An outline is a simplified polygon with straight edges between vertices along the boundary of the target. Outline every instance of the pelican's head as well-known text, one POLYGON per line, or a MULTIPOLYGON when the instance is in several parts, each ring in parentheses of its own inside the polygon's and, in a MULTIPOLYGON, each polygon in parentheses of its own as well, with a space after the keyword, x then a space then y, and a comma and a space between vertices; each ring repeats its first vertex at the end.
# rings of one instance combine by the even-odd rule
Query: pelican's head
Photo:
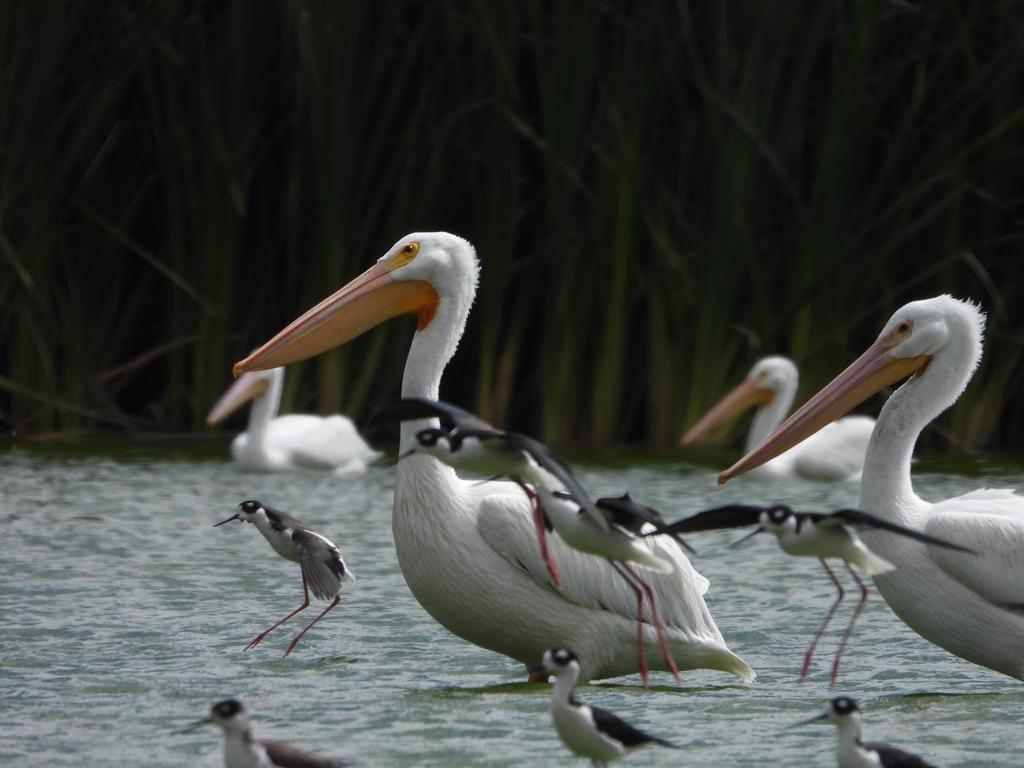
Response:
POLYGON ((560 648, 552 648, 545 651, 542 660, 539 671, 558 677, 562 677, 569 674, 579 675, 580 667, 577 655, 571 650, 560 648))
POLYGON ((278 380, 283 378, 284 368, 273 368, 273 369, 257 371, 243 374, 237 378, 218 400, 207 416, 206 421, 208 427, 215 426, 237 410, 248 401, 265 396, 278 380))
POLYGON ((947 407, 959 396, 980 360, 984 317, 976 305, 945 295, 930 299, 911 302, 893 314, 874 343, 854 362, 796 411, 767 438, 734 465, 719 475, 720 484, 772 459, 844 415, 871 396, 886 387, 912 377, 912 381, 932 381, 936 379, 952 382, 948 387, 954 389, 941 408, 947 407), (932 360, 949 356, 951 366, 944 366, 941 373, 930 372, 932 360))
POLYGON ((295 320, 260 348, 234 366, 235 374, 278 366, 305 359, 341 345, 393 317, 409 314, 417 316, 417 331, 423 331, 429 327, 439 312, 467 314, 475 292, 479 268, 474 249, 465 239, 444 232, 411 233, 398 241, 365 272, 295 320))
POLYGON ((743 381, 710 409, 680 440, 680 445, 685 447, 694 444, 731 417, 739 414, 751 407, 769 404, 785 389, 795 391, 798 375, 797 367, 787 358, 780 356, 769 356, 761 359, 754 365, 743 381))
POLYGON ((266 513, 262 503, 256 500, 248 500, 241 502, 238 506, 239 512, 225 520, 214 525, 215 528, 234 520, 256 524, 257 520, 261 518, 266 519, 266 513))
POLYGON ((185 733, 207 724, 214 724, 219 726, 227 733, 248 731, 250 727, 249 720, 249 711, 241 702, 235 699, 227 699, 212 706, 208 717, 193 723, 183 729, 179 733, 185 733))

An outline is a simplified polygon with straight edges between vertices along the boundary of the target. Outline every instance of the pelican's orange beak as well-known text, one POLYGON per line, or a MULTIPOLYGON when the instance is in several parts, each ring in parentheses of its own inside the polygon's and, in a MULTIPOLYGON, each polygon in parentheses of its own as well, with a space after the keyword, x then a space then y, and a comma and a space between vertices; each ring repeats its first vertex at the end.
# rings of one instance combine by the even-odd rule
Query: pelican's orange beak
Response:
POLYGON ((770 403, 774 397, 774 391, 760 386, 757 379, 747 379, 736 387, 724 397, 701 418, 680 440, 680 446, 686 447, 695 443, 718 426, 726 421, 732 416, 740 413, 753 406, 770 403))
POLYGON ((247 373, 238 378, 219 399, 207 417, 206 422, 208 427, 212 427, 222 421, 248 401, 260 396, 267 391, 269 384, 265 377, 252 373, 247 373))
POLYGON ((731 467, 718 475, 718 483, 723 484, 730 479, 761 465, 793 447, 828 424, 838 419, 877 392, 914 374, 920 375, 932 358, 927 355, 904 358, 894 357, 889 351, 898 342, 890 335, 876 341, 862 355, 779 426, 770 436, 731 467))
POLYGON ((391 318, 406 314, 417 314, 419 330, 425 328, 433 317, 439 302, 435 289, 428 282, 416 280, 405 281, 395 280, 391 273, 395 267, 392 260, 381 260, 345 286, 298 318, 243 360, 235 364, 233 370, 236 376, 241 372, 268 369, 303 360, 343 344, 391 318))

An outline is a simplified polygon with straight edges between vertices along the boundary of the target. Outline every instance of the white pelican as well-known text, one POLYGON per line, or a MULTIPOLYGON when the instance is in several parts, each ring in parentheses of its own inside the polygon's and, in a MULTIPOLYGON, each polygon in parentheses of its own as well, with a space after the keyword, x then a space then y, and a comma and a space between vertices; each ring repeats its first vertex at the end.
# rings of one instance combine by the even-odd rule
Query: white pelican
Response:
MULTIPOLYGON (((770 356, 760 360, 752 367, 745 380, 723 398, 698 421, 680 440, 680 445, 685 447, 696 443, 729 418, 753 406, 758 406, 747 435, 745 451, 749 452, 766 438, 784 420, 792 405, 797 391, 799 376, 796 365, 786 357, 770 356)), ((810 439, 758 467, 754 472, 758 477, 782 479, 796 477, 827 482, 860 478, 866 450, 875 421, 869 417, 856 415, 841 419, 829 425, 810 439)))
POLYGON ((721 483, 779 454, 885 387, 910 377, 884 404, 872 436, 863 473, 859 507, 888 521, 972 548, 979 556, 940 549, 877 530, 862 536, 871 550, 898 566, 898 570, 874 577, 878 590, 897 615, 920 635, 963 659, 1024 680, 1024 499, 1009 490, 982 489, 934 503, 919 498, 912 488, 910 472, 913 449, 921 429, 955 402, 969 381, 981 357, 984 316, 977 306, 945 295, 906 304, 890 318, 877 340, 851 365, 798 410, 765 441, 718 477, 721 483))
MULTIPOLYGON (((582 655, 582 679, 613 677, 638 671, 633 630, 634 597, 608 563, 574 551, 553 537, 552 544, 563 574, 564 589, 553 590, 537 550, 528 501, 512 483, 476 485, 458 478, 454 470, 431 456, 413 455, 398 463, 392 525, 399 565, 414 596, 433 617, 454 634, 480 646, 514 658, 529 667, 552 645, 571 646, 582 655)), ((297 319, 257 351, 235 366, 235 373, 286 364, 340 345, 393 316, 413 313, 418 319, 403 377, 402 396, 437 400, 442 372, 457 348, 475 295, 479 266, 473 247, 465 240, 447 233, 413 233, 399 241, 367 271, 297 319)), ((753 679, 752 669, 728 649, 704 601, 708 581, 696 572, 677 544, 667 537, 656 539, 659 554, 673 562, 674 572, 651 579, 670 638, 672 653, 681 669, 712 668, 753 679)), ((415 434, 430 423, 410 420, 402 425, 400 451, 406 452, 415 446, 415 434)), ((648 642, 654 641, 653 628, 645 624, 648 642)))
POLYGON ((322 416, 297 414, 277 416, 283 388, 284 367, 241 375, 216 403, 207 418, 207 425, 213 427, 248 401, 252 400, 247 430, 233 438, 231 452, 234 461, 244 468, 259 471, 274 471, 300 469, 330 470, 339 475, 358 474, 366 471, 367 463, 380 455, 365 442, 350 419, 342 415, 322 416))

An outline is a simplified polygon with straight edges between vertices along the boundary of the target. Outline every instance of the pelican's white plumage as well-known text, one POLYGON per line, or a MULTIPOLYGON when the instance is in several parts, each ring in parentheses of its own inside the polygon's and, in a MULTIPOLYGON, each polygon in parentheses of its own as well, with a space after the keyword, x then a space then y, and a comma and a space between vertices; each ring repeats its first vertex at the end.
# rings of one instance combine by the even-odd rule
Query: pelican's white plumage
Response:
POLYGON ((330 470, 340 475, 357 474, 366 471, 367 463, 380 455, 367 444, 349 418, 342 415, 322 416, 299 414, 278 415, 284 380, 284 367, 242 374, 217 402, 207 418, 208 425, 212 426, 220 422, 246 402, 252 401, 247 429, 234 438, 231 445, 232 459, 243 468, 259 471, 278 471, 300 469, 330 470))
MULTIPOLYGON (((636 673, 635 598, 606 561, 583 555, 553 540, 564 588, 560 593, 551 586, 539 553, 528 500, 516 486, 506 483, 476 484, 458 477, 453 469, 426 455, 411 455, 398 464, 392 525, 399 564, 413 595, 438 622, 463 639, 533 666, 547 648, 560 645, 574 648, 583 661, 582 680, 636 673)), ((415 313, 420 321, 410 347, 402 385, 402 396, 437 400, 442 372, 457 347, 475 295, 479 268, 474 249, 466 240, 447 233, 412 233, 398 242, 369 270, 304 315, 236 367, 244 371, 299 360, 338 345, 394 315, 415 313)), ((751 668, 729 651, 703 599, 708 582, 696 572, 673 541, 657 541, 677 566, 672 572, 649 579, 658 596, 673 655, 681 668, 713 668, 753 679, 751 668)), ((429 424, 422 420, 402 423, 400 452, 414 448, 416 432, 429 424)), ((649 643, 656 640, 653 627, 645 625, 649 643)))
MULTIPOLYGON (((683 446, 696 442, 730 416, 752 405, 758 406, 750 426, 745 445, 745 452, 752 451, 784 421, 795 399, 799 381, 798 369, 790 359, 782 356, 769 356, 761 359, 754 365, 743 382, 713 408, 681 439, 683 446)), ((846 417, 824 427, 813 436, 751 471, 750 475, 762 478, 783 479, 795 477, 821 481, 851 480, 860 477, 869 440, 875 421, 868 417, 856 415, 846 417)))
POLYGON ((959 398, 981 359, 984 315, 972 304, 946 296, 906 304, 891 317, 876 342, 855 362, 796 412, 764 443, 719 477, 723 481, 784 449, 887 385, 911 376, 883 406, 870 442, 862 478, 860 508, 888 520, 973 549, 977 556, 943 550, 876 530, 862 535, 870 549, 898 566, 896 571, 874 577, 879 591, 900 618, 925 638, 966 660, 1024 680, 1024 500, 1011 491, 983 489, 934 503, 919 498, 913 490, 910 472, 913 449, 920 431, 959 398))

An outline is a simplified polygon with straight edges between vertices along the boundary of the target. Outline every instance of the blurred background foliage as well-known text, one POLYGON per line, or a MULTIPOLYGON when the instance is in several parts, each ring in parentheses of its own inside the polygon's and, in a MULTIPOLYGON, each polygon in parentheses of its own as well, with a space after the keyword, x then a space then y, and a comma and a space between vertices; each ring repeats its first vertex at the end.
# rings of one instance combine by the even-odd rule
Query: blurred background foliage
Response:
MULTIPOLYGON (((790 353, 802 366, 801 398, 851 362, 900 303, 945 292, 979 300, 990 314, 986 356, 978 376, 927 446, 1020 450, 1024 431, 1021 241, 1024 237, 1024 2, 751 0, 635 2, 274 1, 170 2, 37 0, 0 5, 0 417, 22 433, 101 428, 174 431, 194 430, 230 377, 230 363, 364 268, 409 230, 446 229, 471 239, 482 258, 482 285, 466 336, 445 380, 442 394, 495 420, 563 444, 670 443, 764 353, 790 353)), ((350 412, 360 423, 398 393, 411 322, 395 321, 345 347, 294 368, 287 381, 286 409, 350 412)))

